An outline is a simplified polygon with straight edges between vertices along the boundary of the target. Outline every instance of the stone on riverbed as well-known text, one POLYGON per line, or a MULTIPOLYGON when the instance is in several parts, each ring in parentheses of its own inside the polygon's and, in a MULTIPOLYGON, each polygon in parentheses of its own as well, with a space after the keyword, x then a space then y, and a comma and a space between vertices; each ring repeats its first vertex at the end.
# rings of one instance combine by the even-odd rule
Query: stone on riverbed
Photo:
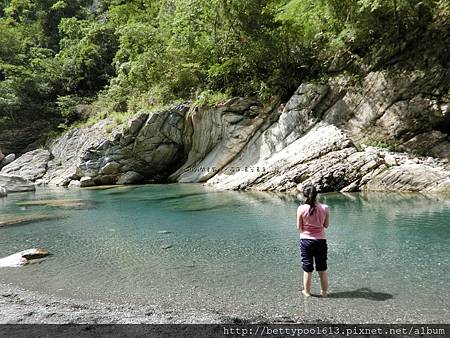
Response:
POLYGON ((33 191, 35 190, 35 186, 29 181, 17 176, 15 176, 0 174, 0 186, 6 187, 5 188, 7 193, 33 191))
POLYGON ((48 206, 53 207, 74 208, 81 208, 89 206, 87 205, 89 204, 85 201, 80 199, 69 200, 64 199, 62 200, 40 200, 26 201, 18 202, 17 205, 22 206, 48 206))
POLYGON ((40 221, 49 220, 55 219, 61 217, 57 215, 28 214, 22 214, 24 215, 16 214, 3 214, 0 220, 0 227, 12 226, 31 223, 40 221))
POLYGON ((33 249, 28 249, 12 255, 0 259, 0 267, 17 267, 22 266, 28 264, 34 260, 42 259, 50 254, 47 249, 39 248, 31 248, 33 249))

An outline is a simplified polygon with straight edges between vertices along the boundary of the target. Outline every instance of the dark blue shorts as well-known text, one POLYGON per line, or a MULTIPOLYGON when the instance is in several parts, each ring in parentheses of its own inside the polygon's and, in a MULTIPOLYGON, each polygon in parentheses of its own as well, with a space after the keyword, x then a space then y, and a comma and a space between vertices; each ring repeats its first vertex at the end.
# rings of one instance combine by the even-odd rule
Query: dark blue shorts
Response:
POLYGON ((327 271, 327 243, 326 239, 300 239, 299 242, 300 251, 302 263, 302 267, 305 272, 312 272, 314 269, 314 263, 316 271, 327 271))

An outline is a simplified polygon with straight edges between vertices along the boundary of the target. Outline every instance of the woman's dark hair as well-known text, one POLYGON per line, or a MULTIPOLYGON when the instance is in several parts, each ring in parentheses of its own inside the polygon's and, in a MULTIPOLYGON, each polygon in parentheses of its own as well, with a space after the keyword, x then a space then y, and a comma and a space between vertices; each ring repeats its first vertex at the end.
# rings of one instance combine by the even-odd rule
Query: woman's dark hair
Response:
POLYGON ((314 213, 316 204, 317 191, 315 187, 313 185, 309 185, 303 188, 303 194, 306 199, 305 203, 309 205, 310 206, 308 214, 311 215, 314 213))

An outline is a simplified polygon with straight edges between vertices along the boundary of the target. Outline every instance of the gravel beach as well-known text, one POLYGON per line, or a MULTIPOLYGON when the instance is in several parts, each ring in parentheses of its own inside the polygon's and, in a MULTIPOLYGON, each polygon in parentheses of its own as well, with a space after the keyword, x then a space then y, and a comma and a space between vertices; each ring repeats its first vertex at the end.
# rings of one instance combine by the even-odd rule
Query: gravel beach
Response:
POLYGON ((139 306, 126 304, 120 305, 93 301, 87 302, 47 295, 18 288, 10 285, 0 284, 0 324, 124 324, 138 324, 197 323, 234 323, 233 319, 219 314, 186 312, 180 313, 170 310, 164 310, 155 306, 139 306))

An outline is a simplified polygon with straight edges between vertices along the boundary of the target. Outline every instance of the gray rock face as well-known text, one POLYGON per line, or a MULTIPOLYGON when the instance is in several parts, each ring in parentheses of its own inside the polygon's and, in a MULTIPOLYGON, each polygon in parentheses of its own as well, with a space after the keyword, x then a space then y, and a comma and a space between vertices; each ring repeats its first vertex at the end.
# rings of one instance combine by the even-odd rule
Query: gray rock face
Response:
POLYGON ((47 166, 50 159, 51 155, 49 151, 44 149, 38 149, 29 152, 23 155, 8 165, 2 168, 1 173, 4 174, 18 176, 28 180, 34 181, 43 177, 47 170, 47 166))
POLYGON ((20 174, 41 183, 87 187, 92 185, 129 184, 165 178, 178 182, 200 182, 226 189, 250 189, 276 191, 296 191, 306 184, 315 184, 320 191, 414 191, 447 193, 450 189, 448 156, 450 152, 448 129, 450 125, 449 108, 449 88, 450 78, 444 69, 433 68, 428 71, 380 71, 369 73, 356 85, 343 76, 337 77, 323 84, 305 83, 300 86, 285 106, 274 103, 264 108, 252 99, 235 98, 215 107, 189 107, 181 104, 162 111, 136 114, 125 126, 111 126, 113 121, 106 119, 92 126, 70 131, 50 144, 51 160, 49 154, 25 154, 24 156, 46 168, 46 172, 21 166, 22 158, 14 162, 16 170, 7 172, 20 174), (383 146, 396 152, 370 145, 383 146))
POLYGON ((266 127, 261 127, 248 142, 245 148, 214 176, 208 180, 207 184, 227 189, 249 189, 279 191, 293 191, 309 183, 315 184, 321 191, 348 191, 371 190, 420 191, 444 192, 449 187, 446 183, 449 177, 448 156, 450 145, 447 134, 432 128, 445 122, 437 103, 447 99, 448 84, 439 72, 424 73, 416 72, 398 75, 390 72, 375 72, 368 75, 356 90, 340 79, 333 80, 327 85, 301 85, 277 119, 266 127), (435 159, 428 160, 401 153, 392 153, 380 148, 368 148, 362 152, 356 145, 359 141, 394 145, 401 149, 431 154, 442 158, 441 162, 435 159))
POLYGON ((436 168, 427 165, 414 163, 410 164, 405 164, 398 166, 392 167, 375 176, 365 184, 364 190, 377 191, 409 191, 416 192, 428 190, 435 190, 438 186, 446 181, 450 182, 450 174, 436 168))
POLYGON ((249 140, 263 123, 265 115, 269 112, 263 109, 261 114, 254 114, 251 108, 256 106, 255 101, 240 99, 236 99, 214 108, 197 108, 191 111, 187 118, 186 127, 184 133, 187 136, 185 149, 189 150, 186 163, 170 176, 171 180, 182 182, 203 182, 214 175, 243 150, 249 140))
POLYGON ((35 187, 33 183, 20 177, 16 176, 12 176, 8 175, 0 174, 0 186, 1 186, 5 188, 7 193, 34 191, 35 187))
MULTIPOLYGON (((184 152, 183 137, 184 117, 189 107, 185 106, 175 106, 167 110, 150 113, 142 113, 130 119, 125 126, 115 126, 110 134, 106 131, 113 122, 109 119, 103 120, 92 126, 71 131, 54 141, 50 146, 50 151, 54 157, 48 164, 48 169, 43 178, 48 184, 67 186, 72 181, 80 181, 80 187, 95 185, 115 184, 122 175, 132 171, 144 178, 150 178, 168 175, 179 162, 184 152)), ((143 181, 140 177, 137 181, 143 181)))
POLYGON ((449 115, 448 110, 450 77, 448 71, 438 67, 426 71, 380 71, 367 74, 359 85, 353 86, 334 80, 330 81, 329 101, 334 102, 328 109, 324 111, 322 119, 343 129, 348 135, 356 140, 389 143, 397 146, 400 151, 413 151, 429 155, 448 159, 450 144, 448 135, 444 134, 442 129, 448 128, 449 115))
POLYGON ((103 120, 92 126, 70 131, 55 140, 50 144, 49 151, 36 150, 23 155, 20 161, 5 169, 7 173, 21 176, 43 184, 60 185, 65 186, 73 182, 72 186, 78 185, 77 180, 83 186, 113 184, 125 173, 134 172, 132 176, 124 176, 124 180, 136 182, 146 178, 163 177, 171 173, 177 166, 181 165, 180 161, 184 155, 183 133, 186 113, 189 107, 180 105, 163 111, 150 113, 142 113, 131 119, 126 126, 114 126, 112 132, 106 132, 114 122, 108 119, 103 120))

